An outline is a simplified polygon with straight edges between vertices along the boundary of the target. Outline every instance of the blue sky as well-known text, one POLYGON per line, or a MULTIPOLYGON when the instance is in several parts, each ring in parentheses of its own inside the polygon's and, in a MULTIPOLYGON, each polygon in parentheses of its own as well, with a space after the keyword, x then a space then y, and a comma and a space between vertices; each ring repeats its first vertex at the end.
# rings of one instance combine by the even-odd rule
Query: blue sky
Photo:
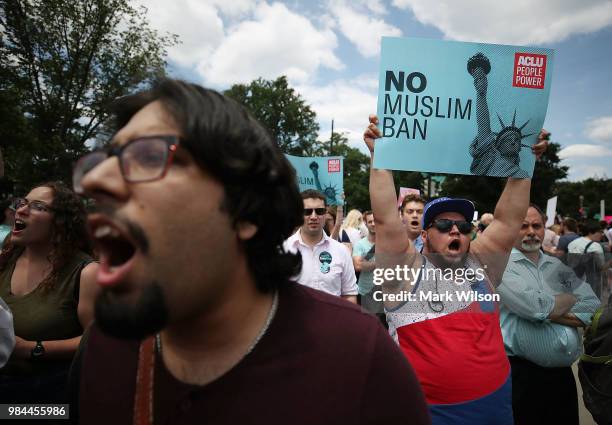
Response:
POLYGON ((250 0, 140 0, 134 3, 146 5, 151 24, 160 31, 178 34, 183 43, 169 50, 170 74, 222 91, 235 83, 247 83, 259 77, 272 79, 286 74, 291 84, 306 100, 316 112, 320 122, 322 139, 328 139, 333 118, 336 131, 344 131, 352 145, 362 148, 361 135, 369 113, 375 112, 379 61, 380 37, 384 35, 538 46, 555 49, 554 73, 545 127, 554 134, 552 139, 562 145, 563 164, 570 166, 569 180, 581 180, 590 177, 612 177, 612 1, 605 0, 515 0, 511 2, 478 0, 332 0, 279 2, 250 0))

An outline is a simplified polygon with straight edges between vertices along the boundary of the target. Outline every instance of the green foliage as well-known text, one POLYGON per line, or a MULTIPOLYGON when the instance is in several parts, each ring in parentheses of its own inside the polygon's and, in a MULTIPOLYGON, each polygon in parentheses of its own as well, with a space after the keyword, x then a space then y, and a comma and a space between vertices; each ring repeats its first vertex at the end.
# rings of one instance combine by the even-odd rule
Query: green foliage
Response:
POLYGON ((421 191, 421 196, 425 198, 427 182, 422 173, 418 172, 393 171, 394 180, 396 188, 396 191, 399 197, 400 187, 403 187, 417 189, 421 191))
POLYGON ((0 118, 0 144, 5 155, 6 176, 17 183, 22 190, 41 180, 69 180, 73 162, 88 149, 84 143, 95 138, 108 118, 107 107, 113 100, 136 90, 164 75, 166 49, 177 42, 176 36, 161 36, 150 27, 146 19, 146 8, 136 9, 126 0, 0 0, 0 25, 3 29, 0 45, 0 99, 8 110, 0 118))
POLYGON ((223 93, 234 99, 245 106, 271 133, 284 153, 299 156, 314 156, 319 147, 317 140, 319 127, 316 118, 316 114, 300 95, 296 93, 294 89, 290 87, 285 76, 282 76, 273 81, 258 79, 248 84, 235 84, 228 90, 223 93))
POLYGON ((480 215, 487 212, 493 212, 500 195, 506 182, 506 178, 501 178, 481 176, 472 176, 448 175, 442 186, 441 196, 444 196, 468 199, 474 202, 476 209, 480 215))
POLYGON ((568 167, 560 165, 560 159, 558 155, 561 147, 558 143, 550 143, 546 151, 536 163, 534 173, 534 179, 532 180, 531 197, 531 202, 534 203, 544 209, 546 208, 547 200, 555 195, 554 193, 555 183, 567 177, 568 167))
MULTIPOLYGON (((333 133, 332 142, 332 149, 321 153, 322 155, 335 156, 342 156, 344 159, 344 187, 346 206, 347 210, 356 208, 362 211, 370 209, 369 183, 369 157, 358 149, 348 145, 348 140, 343 133, 333 133)), ((329 147, 329 141, 326 145, 329 147)))
POLYGON ((558 182, 555 186, 555 191, 554 195, 558 195, 557 207, 557 211, 564 216, 579 217, 580 200, 580 196, 583 195, 583 204, 587 218, 593 218, 595 214, 599 214, 600 210, 600 201, 605 199, 606 214, 610 215, 612 210, 612 179, 600 178, 590 178, 580 182, 558 182))

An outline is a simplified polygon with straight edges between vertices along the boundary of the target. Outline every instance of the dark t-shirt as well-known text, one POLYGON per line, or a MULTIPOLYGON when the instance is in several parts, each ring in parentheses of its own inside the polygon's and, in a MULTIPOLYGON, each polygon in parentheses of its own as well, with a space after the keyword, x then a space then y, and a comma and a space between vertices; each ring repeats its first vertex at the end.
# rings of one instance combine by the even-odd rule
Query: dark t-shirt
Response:
MULTIPOLYGON (((227 373, 206 386, 188 385, 176 380, 169 372, 158 354, 156 359, 154 401, 155 424, 214 424, 218 425, 273 424, 309 425, 316 424, 429 424, 429 418, 422 392, 411 366, 375 317, 361 312, 359 308, 333 296, 296 284, 292 284, 280 290, 278 309, 269 329, 252 351, 227 373)), ((81 424, 130 424, 132 420, 138 350, 138 343, 119 340, 106 336, 93 325, 85 347, 75 361, 76 370, 80 370, 80 390, 79 411, 81 424)))
POLYGON ((557 250, 562 251, 563 251, 568 254, 568 245, 574 240, 580 237, 578 234, 571 232, 560 237, 557 246, 557 250))

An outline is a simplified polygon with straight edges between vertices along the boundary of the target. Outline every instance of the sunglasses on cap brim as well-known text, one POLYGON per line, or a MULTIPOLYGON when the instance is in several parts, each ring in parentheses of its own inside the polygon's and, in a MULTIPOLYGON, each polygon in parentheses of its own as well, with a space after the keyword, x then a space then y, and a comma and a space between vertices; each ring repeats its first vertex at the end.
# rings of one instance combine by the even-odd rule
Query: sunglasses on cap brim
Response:
POLYGON ((460 233, 464 234, 468 234, 472 232, 473 227, 472 223, 464 220, 458 221, 447 219, 437 219, 432 222, 427 228, 435 227, 439 232, 446 233, 450 232, 453 226, 456 225, 460 233))

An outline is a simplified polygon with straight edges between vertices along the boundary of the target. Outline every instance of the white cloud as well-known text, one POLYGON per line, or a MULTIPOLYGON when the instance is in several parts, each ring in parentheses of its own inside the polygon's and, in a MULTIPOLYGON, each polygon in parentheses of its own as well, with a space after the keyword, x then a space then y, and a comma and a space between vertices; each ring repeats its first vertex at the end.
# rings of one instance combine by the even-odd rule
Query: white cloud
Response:
POLYGON ((437 28, 448 38, 458 40, 518 44, 537 44, 561 41, 574 34, 592 33, 612 24, 612 2, 608 0, 538 0, 516 0, 509 2, 482 0, 441 0, 434 2, 427 0, 393 0, 392 4, 399 8, 412 10, 417 20, 424 24, 428 24, 437 28))
POLYGON ((308 19, 289 10, 285 5, 278 3, 271 4, 259 3, 255 10, 253 19, 245 20, 230 28, 226 36, 211 55, 202 59, 197 69, 207 83, 216 86, 225 86, 241 82, 248 82, 259 77, 270 79, 286 74, 291 81, 300 83, 310 81, 320 66, 337 70, 342 68, 343 64, 334 53, 337 43, 336 35, 328 28, 318 29, 308 19))
POLYGON ((567 180, 572 181, 581 181, 590 178, 606 178, 610 177, 610 172, 608 168, 602 165, 596 165, 585 163, 578 162, 573 164, 563 164, 570 166, 567 180))
POLYGON ((169 59, 184 67, 192 67, 204 58, 210 55, 214 49, 222 40, 224 36, 224 25, 215 5, 211 2, 195 0, 175 0, 171 2, 164 0, 141 0, 137 3, 146 6, 148 10, 148 17, 152 27, 163 33, 179 34, 180 44, 169 49, 169 59))
POLYGON ((329 137, 332 118, 334 121, 334 132, 344 132, 349 140, 349 144, 358 148, 363 148, 362 134, 367 124, 368 115, 376 112, 377 102, 377 78, 367 75, 363 75, 350 80, 338 80, 324 86, 305 85, 296 87, 296 91, 300 93, 316 112, 321 127, 320 138, 326 141, 329 137))
POLYGON ((607 141, 612 142, 612 116, 607 116, 594 119, 587 123, 586 134, 590 139, 597 141, 607 141))
POLYGON ((380 2, 375 2, 365 7, 366 11, 361 13, 355 9, 356 4, 352 3, 350 7, 345 0, 333 0, 329 2, 330 11, 338 22, 339 28, 343 35, 356 46, 361 55, 368 58, 378 56, 380 49, 380 40, 382 36, 402 36, 401 30, 391 25, 386 23, 383 19, 371 17, 372 13, 383 13, 384 9, 380 2))
POLYGON ((563 159, 588 158, 599 158, 607 156, 612 156, 612 149, 603 146, 591 144, 576 144, 564 147, 559 153, 559 157, 563 159))
MULTIPOLYGON (((231 17, 240 17, 253 10, 257 2, 253 0, 211 0, 210 2, 216 6, 222 14, 231 17)), ((199 2, 203 2, 202 0, 198 0, 199 2)))

